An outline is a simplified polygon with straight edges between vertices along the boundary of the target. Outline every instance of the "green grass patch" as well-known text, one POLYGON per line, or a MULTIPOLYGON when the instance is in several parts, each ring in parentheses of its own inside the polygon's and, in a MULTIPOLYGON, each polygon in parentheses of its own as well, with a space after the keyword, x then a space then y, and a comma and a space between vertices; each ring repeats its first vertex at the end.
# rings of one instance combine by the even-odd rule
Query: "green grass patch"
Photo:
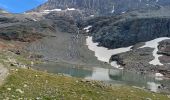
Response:
POLYGON ((20 69, 16 70, 11 70, 10 73, 11 73, 7 79, 5 84, 0 88, 0 99, 4 99, 4 98, 13 100, 14 99, 21 99, 27 100, 29 99, 56 100, 104 100, 147 100, 148 97, 149 98, 153 100, 168 100, 168 98, 166 95, 153 93, 146 91, 129 87, 123 86, 113 86, 115 87, 108 86, 104 86, 101 82, 91 81, 87 81, 80 79, 51 74, 46 73, 33 70, 25 69, 20 69))

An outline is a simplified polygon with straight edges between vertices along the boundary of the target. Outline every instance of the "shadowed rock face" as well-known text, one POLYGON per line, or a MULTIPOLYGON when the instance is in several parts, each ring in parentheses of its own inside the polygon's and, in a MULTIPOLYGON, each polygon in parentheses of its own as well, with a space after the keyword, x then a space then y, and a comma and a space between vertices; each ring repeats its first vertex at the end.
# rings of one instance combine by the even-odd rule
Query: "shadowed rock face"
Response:
POLYGON ((170 61, 170 40, 163 40, 165 41, 161 41, 158 46, 158 51, 159 49, 158 54, 159 54, 163 55, 159 58, 162 63, 169 63, 170 61))
POLYGON ((78 9, 89 14, 96 15, 102 15, 117 14, 124 12, 130 11, 138 9, 156 9, 160 7, 158 6, 162 6, 169 5, 170 1, 168 0, 158 0, 160 1, 154 0, 47 0, 49 1, 45 3, 32 11, 39 11, 55 9, 62 9, 73 8, 78 9))
POLYGON ((103 19, 99 20, 92 21, 94 22, 88 22, 93 26, 91 30, 91 31, 93 38, 94 41, 99 42, 99 45, 104 46, 108 48, 114 48, 125 47, 133 45, 140 42, 145 42, 159 37, 163 37, 170 36, 170 20, 169 18, 165 18, 161 17, 163 18, 132 18, 123 19, 121 18, 117 20, 113 18, 103 19))
POLYGON ((158 48, 159 49, 158 53, 161 54, 165 55, 170 56, 170 40, 165 40, 161 42, 160 41, 158 48))
POLYGON ((34 29, 27 26, 21 25, 17 25, 15 26, 11 26, 3 28, 0 28, 1 32, 0 33, 0 38, 7 40, 12 40, 24 42, 30 42, 38 40, 36 39, 40 39, 44 36, 43 35, 35 31, 34 30, 34 29))

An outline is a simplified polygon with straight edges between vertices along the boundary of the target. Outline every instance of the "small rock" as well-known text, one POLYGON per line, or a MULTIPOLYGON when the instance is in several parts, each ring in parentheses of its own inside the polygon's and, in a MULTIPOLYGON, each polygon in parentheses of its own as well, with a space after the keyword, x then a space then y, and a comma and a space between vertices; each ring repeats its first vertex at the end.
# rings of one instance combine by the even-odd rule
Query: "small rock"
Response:
POLYGON ((20 65, 21 68, 26 68, 26 65, 20 65))
POLYGON ((77 83, 80 81, 76 80, 76 84, 77 83))
POLYGON ((150 98, 146 98, 146 100, 153 100, 150 98))
POLYGON ((11 88, 7 88, 8 91, 11 91, 11 88))
POLYGON ((12 97, 15 97, 15 95, 12 95, 12 97))
POLYGON ((27 87, 27 85, 25 83, 23 87, 27 87))
POLYGON ((16 89, 16 92, 18 92, 22 94, 25 92, 20 89, 16 89))
POLYGON ((36 100, 40 100, 42 98, 38 97, 37 96, 36 100))
POLYGON ((91 81, 87 80, 81 80, 81 82, 86 82, 87 83, 91 81))
POLYGON ((166 95, 168 96, 169 99, 170 97, 170 95, 166 95))
POLYGON ((48 81, 47 79, 45 83, 46 83, 47 85, 48 81))

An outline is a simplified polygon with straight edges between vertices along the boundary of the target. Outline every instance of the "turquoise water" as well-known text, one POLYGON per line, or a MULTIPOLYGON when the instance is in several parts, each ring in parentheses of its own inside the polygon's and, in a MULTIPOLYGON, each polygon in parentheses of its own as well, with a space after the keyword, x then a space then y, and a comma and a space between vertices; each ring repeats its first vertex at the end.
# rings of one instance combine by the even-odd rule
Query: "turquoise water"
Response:
POLYGON ((168 92, 169 90, 170 84, 170 80, 156 79, 156 78, 151 76, 138 74, 133 72, 129 72, 121 70, 116 69, 112 69, 96 67, 84 67, 80 68, 72 66, 59 65, 54 63, 52 64, 47 64, 39 65, 42 67, 37 67, 35 68, 41 70, 45 70, 48 72, 58 74, 63 74, 69 76, 81 78, 93 80, 97 80, 102 81, 113 84, 120 84, 132 86, 142 88, 147 89, 153 92, 168 92), (164 89, 160 89, 157 87, 161 86, 161 84, 165 85, 167 87, 164 89))

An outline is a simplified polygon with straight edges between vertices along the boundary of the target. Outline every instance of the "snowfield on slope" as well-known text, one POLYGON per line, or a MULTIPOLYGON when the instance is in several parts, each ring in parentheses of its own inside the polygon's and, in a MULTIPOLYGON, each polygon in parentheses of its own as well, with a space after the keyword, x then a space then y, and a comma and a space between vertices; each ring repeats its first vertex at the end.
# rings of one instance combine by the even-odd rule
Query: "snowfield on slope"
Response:
MULTIPOLYGON (((114 55, 129 51, 130 51, 132 46, 126 47, 124 48, 110 49, 104 47, 100 47, 99 48, 98 43, 94 43, 92 40, 92 37, 88 36, 86 39, 86 45, 88 46, 89 50, 90 50, 94 51, 95 55, 98 59, 99 60, 105 62, 110 63, 109 61, 112 55, 114 55)), ((120 67, 117 63, 118 62, 113 61, 112 63, 111 61, 111 64, 113 67, 123 69, 121 68, 120 67)))
POLYGON ((163 64, 160 62, 159 57, 163 56, 162 55, 158 55, 157 52, 158 52, 158 48, 159 42, 164 41, 162 40, 170 39, 170 38, 166 37, 160 37, 162 38, 157 38, 153 40, 146 42, 145 41, 145 45, 139 48, 151 47, 149 48, 154 48, 153 54, 154 58, 153 60, 149 62, 150 64, 154 65, 158 65, 162 66, 163 64))
POLYGON ((92 40, 92 39, 93 38, 88 36, 86 40, 86 44, 90 50, 94 51, 95 52, 95 56, 99 59, 98 60, 105 62, 108 62, 109 64, 109 59, 110 59, 112 55, 114 55, 129 51, 130 51, 132 46, 126 47, 124 48, 110 49, 104 47, 100 47, 99 48, 98 43, 94 43, 92 40))
MULTIPOLYGON (((88 36, 86 39, 86 45, 88 46, 89 50, 91 50, 95 52, 95 56, 99 59, 98 60, 109 63, 109 60, 112 55, 114 55, 122 53, 129 51, 130 51, 132 46, 121 48, 113 49, 109 49, 104 47, 100 47, 99 48, 98 43, 95 43, 92 41, 92 37, 88 36)), ((161 38, 157 38, 153 40, 146 42, 145 41, 145 45, 141 47, 138 47, 140 48, 138 49, 147 47, 154 48, 153 54, 154 58, 153 60, 149 62, 150 64, 154 65, 158 65, 162 66, 163 64, 160 62, 159 57, 163 56, 162 55, 158 55, 157 52, 158 52, 158 48, 159 42, 164 41, 162 40, 170 39, 169 37, 159 37, 161 38)), ((110 63, 112 64, 111 65, 115 67, 116 68, 120 68, 120 65, 116 64, 118 63, 114 61, 110 63)), ((88 31, 91 26, 87 26, 89 27, 84 28, 84 30, 88 31)))

